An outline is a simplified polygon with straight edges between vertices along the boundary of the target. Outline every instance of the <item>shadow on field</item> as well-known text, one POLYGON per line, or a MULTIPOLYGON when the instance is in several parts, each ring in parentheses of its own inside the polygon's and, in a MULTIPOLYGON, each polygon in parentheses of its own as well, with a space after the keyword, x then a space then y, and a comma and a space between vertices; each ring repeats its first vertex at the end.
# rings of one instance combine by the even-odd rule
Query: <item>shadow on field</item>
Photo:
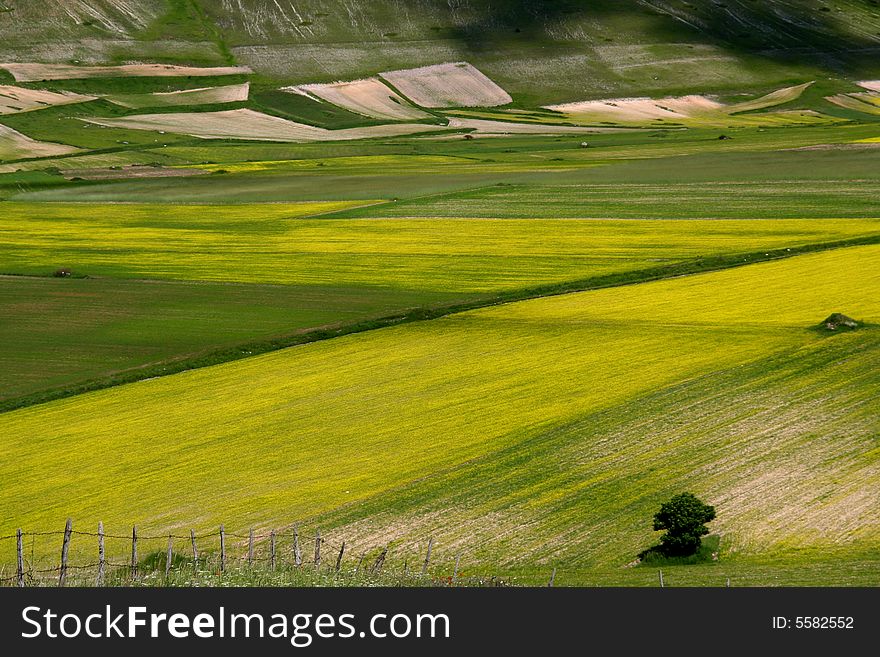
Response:
MULTIPOLYGON (((851 29, 860 7, 844 7, 831 11, 816 11, 816 7, 771 1, 689 2, 682 0, 547 0, 540 2, 529 0, 509 0, 502 3, 480 0, 452 8, 444 1, 437 0, 438 11, 447 15, 450 26, 450 35, 475 52, 486 50, 495 42, 520 38, 532 42, 559 40, 580 30, 562 28, 566 20, 573 29, 581 23, 592 25, 613 18, 613 25, 633 25, 635 29, 648 31, 658 42, 674 43, 694 41, 707 42, 740 54, 761 56, 769 59, 825 66, 831 70, 868 73, 878 69, 876 54, 880 54, 880 35, 872 36, 869 26, 858 32, 851 29), (841 16, 851 15, 849 25, 841 16)), ((605 41, 616 41, 612 33, 605 41)))
POLYGON ((718 560, 720 541, 720 535, 709 535, 702 539, 700 548, 695 554, 687 556, 668 556, 664 554, 659 544, 646 549, 638 555, 641 562, 637 565, 655 568, 661 566, 674 566, 691 565, 703 563, 710 563, 718 560))

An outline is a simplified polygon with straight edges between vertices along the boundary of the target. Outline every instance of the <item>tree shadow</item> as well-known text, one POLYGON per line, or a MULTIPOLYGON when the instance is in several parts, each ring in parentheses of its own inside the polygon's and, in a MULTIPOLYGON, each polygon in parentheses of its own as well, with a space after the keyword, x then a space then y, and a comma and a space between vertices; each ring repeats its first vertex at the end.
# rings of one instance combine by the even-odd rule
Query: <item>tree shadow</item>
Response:
POLYGON ((655 545, 639 553, 638 557, 640 561, 638 565, 650 567, 685 565, 692 565, 704 563, 710 563, 718 560, 720 541, 720 535, 710 535, 702 538, 700 547, 695 554, 684 556, 670 556, 664 553, 661 545, 655 545))

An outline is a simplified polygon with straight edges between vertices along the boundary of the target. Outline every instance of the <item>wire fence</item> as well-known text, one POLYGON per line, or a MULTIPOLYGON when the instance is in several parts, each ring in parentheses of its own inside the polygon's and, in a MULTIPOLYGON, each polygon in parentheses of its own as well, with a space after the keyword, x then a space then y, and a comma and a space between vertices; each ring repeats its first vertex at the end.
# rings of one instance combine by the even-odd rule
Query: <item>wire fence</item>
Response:
MULTIPOLYGON (((6 552, 2 544, 14 541, 16 564, 13 574, 7 569, 0 569, 0 586, 66 586, 70 576, 75 576, 75 585, 133 585, 147 577, 163 576, 167 579, 206 571, 220 577, 238 568, 261 569, 270 572, 286 569, 309 569, 311 573, 340 573, 378 575, 390 567, 390 553, 394 551, 398 567, 403 558, 402 575, 435 578, 428 570, 438 562, 433 539, 404 541, 391 544, 355 547, 352 543, 336 538, 330 540, 315 529, 307 534, 296 524, 277 531, 227 531, 224 525, 213 531, 178 533, 141 534, 135 525, 130 534, 107 533, 100 522, 96 531, 75 530, 69 518, 63 531, 19 531, 14 534, 0 536, 0 550, 6 552), (34 540, 57 538, 61 558, 50 566, 35 557, 34 540), (98 559, 75 564, 71 556, 71 547, 79 557, 94 549, 98 559), (113 542, 113 550, 107 550, 107 542, 113 542), (30 544, 30 556, 26 550, 26 544, 30 544), (118 541, 126 542, 121 550, 118 541), (90 538, 88 547, 83 543, 90 538)), ((459 580, 460 553, 455 555, 452 575, 441 578, 443 582, 454 584, 459 580)))

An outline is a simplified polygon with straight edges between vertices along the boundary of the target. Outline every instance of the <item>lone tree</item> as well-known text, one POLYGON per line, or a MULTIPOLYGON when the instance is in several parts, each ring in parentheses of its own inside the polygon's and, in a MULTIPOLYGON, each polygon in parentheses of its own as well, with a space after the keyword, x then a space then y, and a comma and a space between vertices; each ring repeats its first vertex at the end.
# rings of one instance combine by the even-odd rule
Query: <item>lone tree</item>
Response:
POLYGON ((660 549, 666 556, 688 556, 696 553, 701 544, 701 537, 709 533, 708 528, 704 525, 717 517, 714 507, 704 503, 691 493, 686 492, 677 495, 662 505, 658 513, 654 515, 653 527, 655 531, 667 530, 660 540, 661 544, 660 549))

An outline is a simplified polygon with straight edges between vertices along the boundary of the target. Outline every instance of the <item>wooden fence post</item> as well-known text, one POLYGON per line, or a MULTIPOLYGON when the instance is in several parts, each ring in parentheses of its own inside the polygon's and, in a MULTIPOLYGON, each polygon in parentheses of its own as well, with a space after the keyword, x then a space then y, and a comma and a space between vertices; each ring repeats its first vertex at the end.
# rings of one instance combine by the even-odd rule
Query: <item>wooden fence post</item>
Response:
POLYGON ((551 577, 548 584, 548 587, 553 587, 554 585, 555 577, 556 573, 556 569, 555 566, 552 572, 551 577))
POLYGON ((69 546, 72 529, 72 520, 68 518, 65 526, 61 558, 61 562, 58 586, 61 587, 65 586, 67 571, 67 565, 69 546))
POLYGON ((138 573, 138 564, 137 541, 137 529, 135 524, 132 531, 131 563, 130 569, 132 578, 136 578, 138 573))
POLYGON ((173 555, 173 539, 171 534, 169 534, 168 539, 166 559, 165 570, 165 575, 166 579, 168 578, 170 571, 173 555))
POLYGON ((220 568, 221 572, 225 571, 226 560, 225 545, 225 531, 224 526, 222 523, 220 526, 220 568))
POLYGON ((294 556, 294 563, 296 567, 300 567, 302 563, 302 553, 300 548, 298 530, 298 525, 294 523, 293 533, 294 531, 294 544, 293 548, 294 556))
POLYGON ((452 583, 455 584, 457 580, 460 560, 460 554, 459 552, 456 556, 456 557, 453 575, 452 579, 452 583))
POLYGON ((248 556, 248 566, 252 567, 254 559, 254 530, 252 527, 249 531, 248 556))
POLYGON ((361 556, 356 567, 355 571, 356 575, 360 571, 361 567, 366 555, 365 551, 361 556))
POLYGON ((98 557, 99 555, 98 571, 96 581, 96 586, 103 586, 105 577, 105 554, 104 531, 103 521, 99 521, 98 526, 98 557))
POLYGON ((659 584, 662 589, 664 586, 664 581, 663 576, 662 569, 658 569, 659 580, 659 584))
POLYGON ((194 569, 198 570, 198 553, 196 543, 196 538, 195 534, 194 529, 191 529, 191 540, 193 559, 193 563, 194 569))
POLYGON ((276 533, 274 529, 270 533, 270 569, 274 571, 276 567, 276 533))
POLYGON ((19 528, 16 533, 17 543, 17 585, 20 589, 24 587, 23 546, 22 530, 19 528))
POLYGON ((320 529, 316 530, 315 554, 314 561, 316 568, 320 567, 320 562, 321 558, 320 553, 320 549, 322 540, 320 534, 320 529))
POLYGON ((424 576, 427 572, 429 566, 432 548, 433 542, 432 536, 429 540, 427 551, 424 563, 421 571, 421 575, 424 576))
POLYGON ((388 550, 388 546, 386 546, 377 558, 373 565, 371 573, 376 574, 380 573, 384 565, 387 556, 388 550))
POLYGON ((345 549, 345 542, 343 541, 336 561, 335 568, 335 572, 339 572, 343 556, 345 549))

